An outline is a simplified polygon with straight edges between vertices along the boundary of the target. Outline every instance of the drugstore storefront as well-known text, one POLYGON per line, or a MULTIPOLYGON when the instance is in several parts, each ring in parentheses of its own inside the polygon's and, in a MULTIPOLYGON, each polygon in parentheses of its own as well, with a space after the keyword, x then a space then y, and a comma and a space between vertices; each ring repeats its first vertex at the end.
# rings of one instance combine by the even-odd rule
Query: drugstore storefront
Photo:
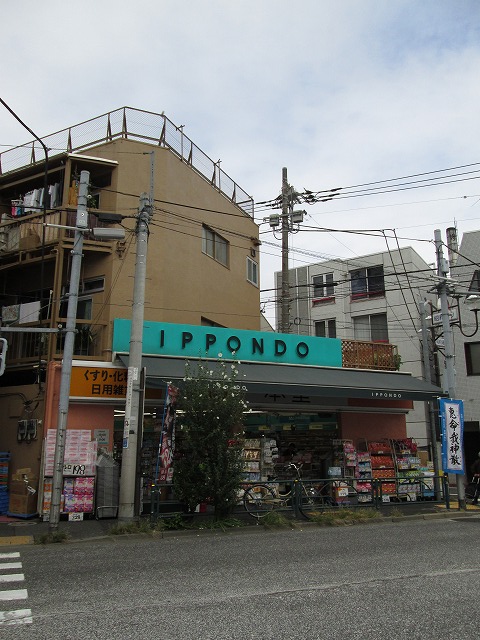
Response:
MULTIPOLYGON (((199 357, 215 371, 219 360, 235 360, 239 374, 238 379, 245 388, 249 408, 244 421, 246 444, 256 445, 261 442, 261 465, 256 464, 255 445, 246 460, 247 477, 251 480, 264 479, 274 472, 268 450, 275 451, 279 463, 292 458, 303 463, 304 477, 325 478, 335 459, 339 441, 350 441, 362 448, 369 440, 407 441, 406 416, 415 401, 432 400, 443 394, 440 389, 404 373, 342 368, 341 341, 334 339, 244 331, 218 328, 145 322, 142 366, 146 373, 147 393, 157 388, 161 398, 165 397, 167 384, 180 385, 185 373, 185 361, 198 361, 199 357)), ((156 403, 156 413, 149 412, 146 424, 154 424, 144 439, 147 445, 142 456, 144 471, 151 465, 151 479, 158 461, 158 441, 162 423, 156 403)), ((128 368, 129 322, 122 320, 115 323, 114 341, 115 363, 128 368)), ((121 442, 121 433, 117 430, 116 441, 121 442)))
MULTIPOLYGON (((148 511, 149 486, 157 480, 159 452, 167 384, 180 385, 185 373, 185 362, 202 360, 216 370, 219 359, 236 361, 240 380, 245 389, 249 407, 244 423, 246 443, 261 442, 266 454, 262 454, 262 465, 246 464, 251 480, 270 474, 268 448, 278 451, 279 461, 293 458, 302 462, 306 477, 324 477, 333 463, 335 442, 348 440, 354 442, 388 439, 402 440, 406 438, 406 416, 415 401, 433 400, 441 394, 440 389, 403 373, 348 369, 342 367, 341 340, 208 327, 145 322, 144 329, 142 368, 145 374, 144 428, 138 470, 142 479, 144 511, 148 511)), ((117 459, 121 459, 123 427, 129 358, 130 321, 115 320, 112 362, 73 362, 67 430, 89 430, 99 449, 112 453, 117 459)), ((58 363, 50 363, 45 419, 46 429, 56 429, 61 368, 58 363)), ((178 429, 178 442, 182 433, 178 429)))

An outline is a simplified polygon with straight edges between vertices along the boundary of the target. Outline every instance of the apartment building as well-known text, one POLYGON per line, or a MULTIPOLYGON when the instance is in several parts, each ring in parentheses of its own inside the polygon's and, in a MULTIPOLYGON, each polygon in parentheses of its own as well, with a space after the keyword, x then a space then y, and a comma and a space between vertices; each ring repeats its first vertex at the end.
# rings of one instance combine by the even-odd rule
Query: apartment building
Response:
MULTIPOLYGON (((289 311, 291 332, 301 335, 312 335, 343 339, 343 367, 372 368, 407 371, 417 378, 424 378, 424 367, 420 337, 421 322, 419 312, 419 301, 424 300, 437 301, 432 291, 434 270, 411 247, 341 260, 330 260, 289 270, 290 298, 289 311)), ((414 437, 424 443, 428 432, 428 416, 423 402, 416 402, 414 409, 407 415, 407 430, 409 437, 414 437)), ((281 273, 276 273, 277 290, 281 291, 281 273)), ((277 318, 281 310, 280 300, 277 307, 277 318)), ((428 365, 433 368, 433 359, 428 365)))
POLYGON ((455 365, 455 381, 456 397, 464 401, 464 444, 467 475, 470 476, 470 468, 480 451, 480 334, 478 320, 480 305, 480 231, 463 233, 459 249, 455 240, 450 252, 450 274, 454 284, 455 296, 450 299, 452 309, 457 309, 452 326, 454 343, 455 365))
POLYGON ((177 127, 164 115, 124 107, 47 136, 42 140, 49 150, 47 162, 37 141, 0 153, 0 301, 3 328, 17 328, 23 331, 1 333, 8 341, 6 369, 0 380, 0 450, 11 450, 23 443, 14 466, 38 467, 42 437, 55 421, 53 408, 45 414, 45 392, 48 368, 61 363, 64 339, 61 327, 65 327, 70 266, 73 246, 80 172, 89 171, 89 229, 122 225, 127 232, 124 241, 97 239, 92 232, 85 232, 74 359, 90 365, 112 362, 113 327, 115 318, 131 318, 136 250, 135 226, 141 192, 153 193, 154 209, 149 228, 148 252, 144 318, 150 321, 256 330, 260 328, 258 228, 254 220, 253 199, 177 127), (51 329, 51 333, 33 332, 38 328, 51 329))

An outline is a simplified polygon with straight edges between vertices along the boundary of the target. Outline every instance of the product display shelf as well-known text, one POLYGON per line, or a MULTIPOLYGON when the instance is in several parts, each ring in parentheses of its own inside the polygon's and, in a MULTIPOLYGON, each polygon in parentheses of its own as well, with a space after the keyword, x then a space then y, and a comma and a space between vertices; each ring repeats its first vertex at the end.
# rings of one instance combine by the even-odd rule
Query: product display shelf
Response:
POLYGON ((398 496, 400 500, 414 501, 418 499, 422 492, 422 487, 419 476, 421 475, 420 467, 421 463, 420 459, 417 455, 417 446, 414 440, 410 438, 403 440, 392 440, 391 443, 395 459, 398 490, 398 496))
POLYGON ((244 463, 243 479, 247 482, 256 482, 261 480, 261 453, 262 451, 260 439, 246 439, 244 442, 244 446, 242 455, 244 463))
POLYGON ((359 503, 363 503, 372 502, 372 465, 370 452, 366 451, 357 451, 357 459, 355 473, 357 494, 359 503))
POLYGON ((384 502, 389 502, 392 498, 397 499, 396 467, 391 442, 383 441, 368 441, 367 447, 371 457, 372 473, 372 478, 381 482, 381 488, 382 498, 384 502))

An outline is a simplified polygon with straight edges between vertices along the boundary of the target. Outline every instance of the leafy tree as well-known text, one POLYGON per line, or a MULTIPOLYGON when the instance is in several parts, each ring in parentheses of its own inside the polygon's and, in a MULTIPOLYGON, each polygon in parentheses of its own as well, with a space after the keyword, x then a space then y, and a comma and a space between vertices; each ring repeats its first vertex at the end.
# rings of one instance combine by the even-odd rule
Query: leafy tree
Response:
POLYGON ((176 496, 188 505, 192 511, 199 502, 207 502, 213 505, 216 518, 225 517, 237 502, 243 471, 242 448, 243 429, 242 425, 243 413, 247 405, 244 399, 245 388, 238 381, 238 371, 236 363, 219 361, 214 369, 209 368, 202 360, 194 369, 187 361, 184 380, 178 402, 177 423, 182 430, 181 454, 175 462, 174 483, 176 496))

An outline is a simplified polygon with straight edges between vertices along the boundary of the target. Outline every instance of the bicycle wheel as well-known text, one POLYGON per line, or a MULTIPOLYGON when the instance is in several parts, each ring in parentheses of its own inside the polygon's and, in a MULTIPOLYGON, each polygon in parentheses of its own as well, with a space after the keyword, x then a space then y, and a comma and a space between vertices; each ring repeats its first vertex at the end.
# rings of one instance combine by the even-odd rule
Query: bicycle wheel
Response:
POLYGON ((266 485, 254 485, 245 490, 243 498, 244 507, 248 514, 255 518, 261 518, 265 516, 270 512, 275 509, 278 500, 273 489, 266 485))
POLYGON ((301 494, 300 494, 298 507, 302 516, 307 519, 311 518, 314 514, 318 514, 323 512, 334 505, 332 498, 327 495, 323 495, 316 491, 302 487, 301 494))

